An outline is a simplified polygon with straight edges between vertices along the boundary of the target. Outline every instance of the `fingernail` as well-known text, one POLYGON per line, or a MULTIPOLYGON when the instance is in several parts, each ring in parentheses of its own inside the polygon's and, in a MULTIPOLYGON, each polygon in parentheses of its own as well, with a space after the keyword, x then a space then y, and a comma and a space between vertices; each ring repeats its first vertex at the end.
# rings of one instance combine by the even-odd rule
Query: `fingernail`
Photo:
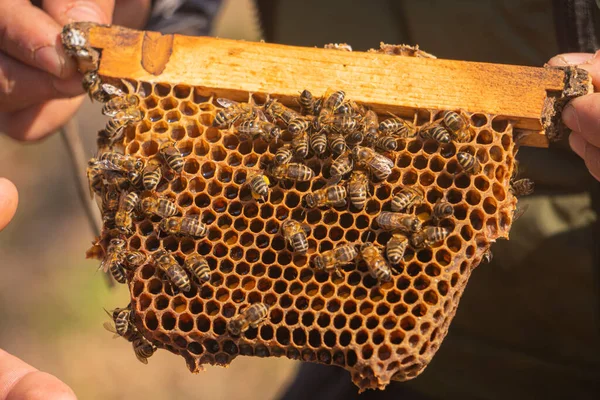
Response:
POLYGON ((567 104, 564 108, 562 112, 562 120, 568 127, 576 132, 581 132, 581 129, 575 105, 574 106, 573 102, 578 99, 574 99, 573 101, 567 104))
POLYGON ((77 77, 69 79, 53 79, 53 86, 59 93, 69 97, 72 97, 83 94, 84 92, 81 82, 81 77, 77 75, 77 77))
POLYGON ((65 63, 65 59, 60 56, 54 47, 50 46, 46 46, 40 48, 35 51, 34 58, 37 65, 42 69, 54 75, 58 76, 62 75, 65 63))
POLYGON ((70 22, 81 21, 101 23, 104 24, 109 22, 107 17, 98 6, 93 3, 89 3, 85 4, 78 4, 73 8, 67 11, 66 15, 69 21, 70 22))
POLYGON ((573 151, 579 156, 583 159, 585 156, 585 150, 587 143, 583 137, 583 136, 573 131, 569 137, 569 143, 573 151))

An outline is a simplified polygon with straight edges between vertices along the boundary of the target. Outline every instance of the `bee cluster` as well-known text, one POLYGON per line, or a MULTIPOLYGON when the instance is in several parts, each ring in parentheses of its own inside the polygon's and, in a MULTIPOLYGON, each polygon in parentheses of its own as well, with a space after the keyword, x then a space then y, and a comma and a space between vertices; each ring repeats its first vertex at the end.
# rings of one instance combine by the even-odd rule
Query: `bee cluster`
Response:
POLYGON ((510 123, 488 115, 464 113, 459 110, 418 110, 411 120, 392 115, 381 116, 348 98, 342 90, 330 90, 318 99, 305 89, 297 98, 297 108, 269 97, 261 104, 205 97, 202 89, 180 84, 117 81, 101 78, 92 69, 85 74, 85 84, 92 98, 103 102, 109 122, 98 138, 99 153, 88 165, 90 187, 99 200, 105 226, 88 255, 102 260, 101 267, 130 288, 131 302, 127 307, 113 310, 108 328, 132 343, 136 356, 145 363, 158 347, 183 356, 190 370, 196 372, 205 364, 227 365, 237 356, 279 356, 340 366, 349 370, 359 388, 382 388, 391 380, 409 380, 423 371, 441 344, 472 270, 483 260, 491 258, 490 243, 507 235, 515 215, 516 195, 531 192, 531 181, 515 179, 515 146, 510 123))

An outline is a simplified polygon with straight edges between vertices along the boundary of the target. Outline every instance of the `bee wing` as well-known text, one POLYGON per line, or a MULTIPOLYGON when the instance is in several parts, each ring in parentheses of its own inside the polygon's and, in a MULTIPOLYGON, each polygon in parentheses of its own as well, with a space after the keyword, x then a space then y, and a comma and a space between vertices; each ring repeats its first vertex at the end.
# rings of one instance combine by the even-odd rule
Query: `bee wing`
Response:
POLYGON ((103 323, 103 327, 108 331, 115 334, 116 336, 114 337, 118 337, 121 335, 118 335, 114 326, 112 322, 106 321, 103 323))
POLYGON ((304 224, 303 225, 302 223, 301 228, 307 236, 308 235, 311 233, 311 229, 308 225, 304 224))
POLYGON ((231 100, 223 98, 217 98, 216 101, 219 105, 226 108, 229 107, 234 106, 239 104, 238 102, 231 100))
POLYGON ((393 168, 394 166, 394 162, 388 158, 381 154, 377 154, 377 158, 379 159, 386 165, 390 168, 393 168))
POLYGON ((265 113, 260 109, 256 109, 257 117, 260 120, 265 122, 269 122, 269 120, 267 118, 265 113))
POLYGON ((517 206, 513 214, 513 223, 517 220, 528 210, 529 206, 529 204, 525 204, 523 205, 517 205, 517 206))
POLYGON ((112 97, 117 96, 122 96, 126 94, 122 91, 122 90, 115 86, 107 83, 104 83, 100 85, 103 91, 104 91, 112 97))
POLYGON ((138 360, 142 363, 146 365, 148 364, 148 359, 144 357, 139 354, 134 350, 135 355, 138 360))
POLYGON ((136 110, 132 112, 126 110, 124 111, 119 111, 112 117, 117 121, 126 121, 139 119, 141 115, 140 114, 138 110, 136 110))

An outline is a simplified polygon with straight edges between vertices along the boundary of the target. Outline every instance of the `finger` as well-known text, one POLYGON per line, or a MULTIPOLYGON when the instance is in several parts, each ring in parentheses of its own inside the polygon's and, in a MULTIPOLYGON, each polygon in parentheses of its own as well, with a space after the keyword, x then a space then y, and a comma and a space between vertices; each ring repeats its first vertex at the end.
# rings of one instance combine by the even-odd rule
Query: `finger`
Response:
POLYGON ((6 398, 6 400, 21 400, 25 399, 38 400, 46 399, 51 400, 76 400, 77 398, 71 389, 57 378, 47 373, 38 371, 33 371, 22 377, 14 386, 6 398))
POLYGON ((0 400, 5 400, 11 390, 23 376, 37 370, 1 349, 0 350, 0 400))
POLYGON ((592 145, 580 134, 573 132, 569 138, 569 142, 572 148, 585 162, 585 164, 591 174, 596 180, 600 181, 600 149, 592 145))
MULTIPOLYGON (((18 193, 16 188, 12 182, 4 178, 0 178, 0 232, 6 227, 13 217, 16 211, 18 203, 18 193)), ((0 382, 0 394, 2 393, 2 386, 0 382)), ((1 364, 1 353, 0 355, 0 366, 1 364)), ((1 394, 0 399, 2 398, 1 394)))
POLYGON ((589 142, 596 147, 600 147, 600 93, 594 93, 580 97, 574 99, 566 105, 562 112, 562 118, 565 124, 572 130, 580 134, 589 142))
POLYGON ((33 6, 28 0, 15 0, 13 1, 0 1, 0 51, 26 64, 50 73, 58 77, 65 78, 72 76, 76 70, 75 63, 65 53, 59 38, 59 34, 62 27, 42 10, 33 6))
POLYGON ((84 95, 75 98, 54 100, 13 113, 0 113, 0 126, 3 132, 17 140, 24 141, 33 141, 41 139, 54 132, 68 121, 75 113, 84 99, 84 95))
POLYGON ((71 97, 84 93, 81 83, 81 79, 79 75, 63 80, 43 71, 25 65, 14 59, 0 53, 0 111, 5 112, 11 112, 22 109, 30 105, 44 102, 49 99, 71 97))
POLYGON ((97 22, 95 23, 107 24, 111 23, 115 2, 115 0, 80 0, 76 1, 70 0, 44 0, 42 6, 45 11, 61 25, 64 25, 73 22, 80 21, 97 22))
POLYGON ((600 50, 595 53, 567 53, 558 55, 550 59, 548 63, 549 65, 558 66, 577 66, 588 71, 589 72, 596 91, 600 91, 600 50))

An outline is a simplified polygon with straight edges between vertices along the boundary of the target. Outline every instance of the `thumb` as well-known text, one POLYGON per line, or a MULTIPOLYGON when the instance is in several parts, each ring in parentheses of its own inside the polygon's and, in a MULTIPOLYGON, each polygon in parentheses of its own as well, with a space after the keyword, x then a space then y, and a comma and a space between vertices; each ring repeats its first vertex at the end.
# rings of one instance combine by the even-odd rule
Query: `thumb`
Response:
POLYGON ((63 25, 73 22, 85 21, 86 22, 93 22, 103 24, 111 24, 115 0, 80 0, 76 1, 70 0, 44 0, 43 5, 43 9, 60 24, 63 25))
POLYGON ((593 54, 591 53, 566 53, 555 56, 549 60, 548 64, 552 66, 575 66, 587 70, 591 77, 596 91, 600 91, 600 51, 593 54))
POLYGON ((6 227, 14 215, 16 211, 18 202, 18 193, 16 188, 13 183, 8 180, 4 178, 0 178, 0 231, 6 227))

